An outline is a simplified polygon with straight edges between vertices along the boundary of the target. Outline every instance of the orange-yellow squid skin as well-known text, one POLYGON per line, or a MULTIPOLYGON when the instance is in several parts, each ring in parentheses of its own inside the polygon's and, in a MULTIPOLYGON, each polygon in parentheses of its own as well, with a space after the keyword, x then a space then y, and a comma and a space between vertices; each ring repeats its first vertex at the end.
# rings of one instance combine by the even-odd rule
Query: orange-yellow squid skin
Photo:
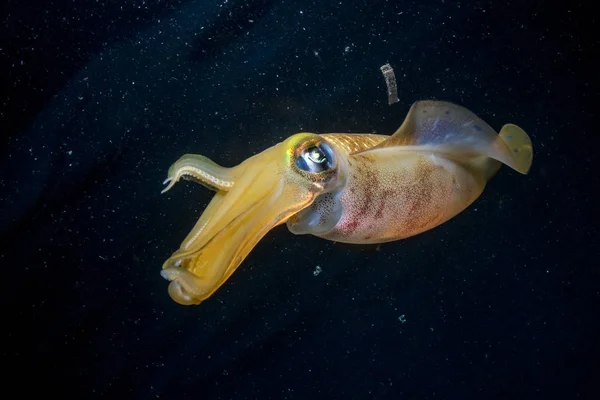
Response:
POLYGON ((293 234, 310 234, 332 241, 361 244, 390 242, 418 234, 433 228, 457 215, 479 197, 489 179, 505 164, 520 173, 527 174, 532 162, 532 147, 530 139, 522 129, 512 124, 504 125, 499 134, 469 110, 451 103, 435 101, 420 101, 413 104, 400 128, 393 135, 357 134, 328 134, 298 133, 232 168, 225 168, 200 155, 184 155, 169 169, 166 192, 182 177, 196 181, 217 192, 190 233, 175 253, 165 261, 161 275, 170 281, 168 293, 176 302, 187 305, 200 303, 212 295, 231 275, 261 238, 272 228, 285 222, 293 234))

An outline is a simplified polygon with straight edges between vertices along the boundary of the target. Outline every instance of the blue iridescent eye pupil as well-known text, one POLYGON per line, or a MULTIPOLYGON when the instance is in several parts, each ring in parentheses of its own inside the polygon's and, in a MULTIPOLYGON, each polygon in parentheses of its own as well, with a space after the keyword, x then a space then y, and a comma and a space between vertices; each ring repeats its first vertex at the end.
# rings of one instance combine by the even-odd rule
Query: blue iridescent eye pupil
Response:
POLYGON ((323 143, 322 144, 305 149, 296 160, 296 166, 300 169, 308 172, 315 173, 330 170, 334 166, 333 158, 333 154, 330 147, 323 143))
POLYGON ((312 161, 316 163, 321 164, 327 161, 327 159, 323 153, 319 148, 315 147, 313 148, 312 148, 308 154, 308 158, 312 161))

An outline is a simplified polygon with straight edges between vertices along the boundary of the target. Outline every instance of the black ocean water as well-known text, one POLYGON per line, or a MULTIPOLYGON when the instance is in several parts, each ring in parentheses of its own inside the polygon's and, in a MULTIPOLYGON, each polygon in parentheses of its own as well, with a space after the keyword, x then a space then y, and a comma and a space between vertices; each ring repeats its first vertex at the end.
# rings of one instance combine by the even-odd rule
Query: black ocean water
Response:
POLYGON ((2 133, 1 168, 2 356, 4 385, 26 395, 39 391, 69 398, 162 399, 332 399, 587 399, 598 398, 600 274, 598 268, 598 170, 596 109, 599 105, 597 17, 585 3, 530 1, 359 1, 309 2, 250 0, 27 2, 10 0, 2 6, 0 44, 2 87, 0 126, 2 133), (464 105, 497 129, 509 121, 523 127, 533 139, 534 165, 526 177, 503 167, 476 202, 456 218, 431 231, 366 252, 307 236, 293 236, 283 225, 269 232, 220 291, 199 306, 185 307, 172 302, 159 272, 163 261, 175 251, 212 196, 208 190, 191 182, 179 183, 165 195, 159 194, 169 165, 184 153, 199 153, 229 167, 299 131, 393 133, 413 102, 421 99, 445 100, 464 105), (389 106, 380 67, 388 62, 395 69, 399 102, 389 106))

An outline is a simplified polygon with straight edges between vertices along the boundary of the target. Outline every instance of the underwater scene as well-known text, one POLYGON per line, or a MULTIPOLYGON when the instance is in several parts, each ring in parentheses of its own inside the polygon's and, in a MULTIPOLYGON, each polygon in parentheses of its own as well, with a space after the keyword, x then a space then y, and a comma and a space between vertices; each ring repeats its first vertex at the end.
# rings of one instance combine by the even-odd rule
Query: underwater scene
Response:
POLYGON ((600 249, 595 107, 600 104, 598 79, 600 39, 592 33, 598 18, 584 2, 399 0, 395 1, 176 0, 9 2, 2 7, 0 43, 1 225, 0 260, 4 265, 2 356, 7 387, 18 387, 20 395, 94 399, 600 399, 597 380, 600 369, 600 249))

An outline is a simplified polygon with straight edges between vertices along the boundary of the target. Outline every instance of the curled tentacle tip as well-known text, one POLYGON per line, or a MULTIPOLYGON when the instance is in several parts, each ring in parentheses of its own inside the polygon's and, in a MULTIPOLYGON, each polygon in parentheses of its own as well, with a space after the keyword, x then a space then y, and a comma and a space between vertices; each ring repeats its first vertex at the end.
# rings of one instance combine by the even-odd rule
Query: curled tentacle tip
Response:
POLYGON ((168 292, 172 299, 178 303, 182 305, 196 305, 200 303, 200 301, 196 300, 191 296, 187 294, 183 286, 176 281, 172 281, 168 287, 168 292))
POLYGON ((161 194, 163 194, 172 188, 175 182, 172 178, 167 178, 163 183, 163 185, 168 183, 167 187, 164 188, 161 192, 161 194))
POLYGON ((167 270, 164 270, 160 271, 161 278, 162 277, 166 280, 170 281, 171 279, 170 280, 170 275, 167 270))
POLYGON ((175 280, 175 279, 181 275, 181 269, 173 267, 168 267, 160 271, 161 276, 165 279, 171 281, 175 280))

